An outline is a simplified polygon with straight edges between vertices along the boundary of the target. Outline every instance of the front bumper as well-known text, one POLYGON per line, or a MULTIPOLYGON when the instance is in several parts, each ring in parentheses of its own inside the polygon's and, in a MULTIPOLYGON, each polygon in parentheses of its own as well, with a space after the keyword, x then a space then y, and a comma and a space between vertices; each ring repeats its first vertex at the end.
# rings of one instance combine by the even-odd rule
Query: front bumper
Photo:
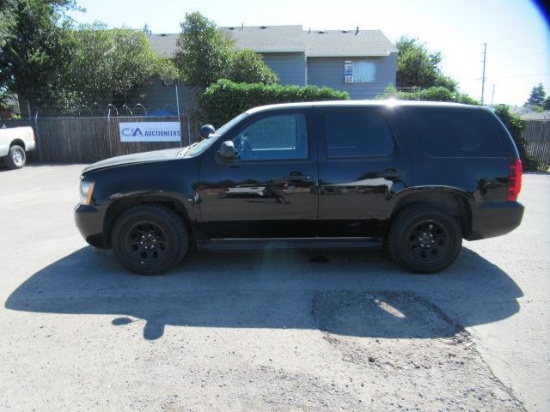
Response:
POLYGON ((108 248, 108 242, 104 235, 104 223, 105 211, 101 208, 93 206, 78 204, 74 210, 74 215, 75 223, 79 231, 85 240, 92 246, 100 249, 104 249, 108 248))
POLYGON ((468 240, 474 240, 483 239, 505 235, 518 227, 522 220, 525 208, 520 202, 490 202, 472 210, 472 224, 470 234, 465 238, 468 240))

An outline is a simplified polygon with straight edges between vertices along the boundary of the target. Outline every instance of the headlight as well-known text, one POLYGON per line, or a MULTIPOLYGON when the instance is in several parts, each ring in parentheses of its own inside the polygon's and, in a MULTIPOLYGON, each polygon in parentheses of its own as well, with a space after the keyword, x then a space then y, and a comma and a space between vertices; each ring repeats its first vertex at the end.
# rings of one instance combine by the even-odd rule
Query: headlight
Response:
POLYGON ((94 188, 95 183, 93 182, 81 181, 80 186, 80 203, 86 205, 90 205, 94 188))

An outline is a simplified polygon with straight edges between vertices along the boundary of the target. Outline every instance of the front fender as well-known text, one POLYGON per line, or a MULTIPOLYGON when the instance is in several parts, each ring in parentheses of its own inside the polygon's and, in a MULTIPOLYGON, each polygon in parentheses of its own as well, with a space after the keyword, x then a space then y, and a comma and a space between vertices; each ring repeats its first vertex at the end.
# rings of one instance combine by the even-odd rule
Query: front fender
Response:
POLYGON ((160 204, 173 210, 181 217, 189 231, 192 231, 200 219, 200 212, 195 197, 191 196, 187 197, 178 192, 158 190, 160 191, 141 190, 127 193, 116 193, 110 196, 105 205, 105 212, 102 231, 104 235, 104 241, 109 249, 111 245, 110 240, 113 228, 118 218, 126 211, 133 207, 143 204, 160 204))

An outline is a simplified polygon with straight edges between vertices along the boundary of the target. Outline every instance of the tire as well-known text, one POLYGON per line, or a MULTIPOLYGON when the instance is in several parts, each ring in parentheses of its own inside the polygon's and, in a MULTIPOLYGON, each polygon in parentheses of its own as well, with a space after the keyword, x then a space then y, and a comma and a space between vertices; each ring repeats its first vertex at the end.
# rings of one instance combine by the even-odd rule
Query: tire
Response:
POLYGON ((397 215, 390 228, 387 241, 389 251, 392 257, 398 264, 411 272, 429 274, 438 272, 448 267, 456 258, 460 251, 462 243, 462 231, 457 220, 445 211, 433 206, 420 204, 408 207, 397 215))
POLYGON ((157 205, 141 205, 132 208, 121 215, 116 222, 112 234, 112 244, 115 255, 121 264, 129 270, 141 275, 151 275, 162 274, 181 262, 186 253, 189 241, 189 237, 183 221, 174 211, 163 206, 157 205))
POLYGON ((25 165, 26 161, 26 154, 23 148, 17 145, 14 145, 10 147, 8 154, 5 159, 5 164, 7 168, 12 169, 17 169, 21 168, 25 165))

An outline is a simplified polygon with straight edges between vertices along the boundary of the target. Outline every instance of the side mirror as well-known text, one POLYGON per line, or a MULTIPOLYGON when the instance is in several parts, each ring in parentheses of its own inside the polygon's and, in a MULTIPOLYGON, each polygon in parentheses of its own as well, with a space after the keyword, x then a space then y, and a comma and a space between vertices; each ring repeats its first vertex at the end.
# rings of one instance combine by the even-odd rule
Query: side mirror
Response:
POLYGON ((234 145, 233 141, 229 140, 222 142, 222 143, 218 153, 222 158, 228 160, 237 158, 234 145))
POLYGON ((206 139, 208 139, 211 134, 215 134, 216 131, 214 127, 210 124, 206 124, 200 127, 200 134, 201 138, 206 139))

